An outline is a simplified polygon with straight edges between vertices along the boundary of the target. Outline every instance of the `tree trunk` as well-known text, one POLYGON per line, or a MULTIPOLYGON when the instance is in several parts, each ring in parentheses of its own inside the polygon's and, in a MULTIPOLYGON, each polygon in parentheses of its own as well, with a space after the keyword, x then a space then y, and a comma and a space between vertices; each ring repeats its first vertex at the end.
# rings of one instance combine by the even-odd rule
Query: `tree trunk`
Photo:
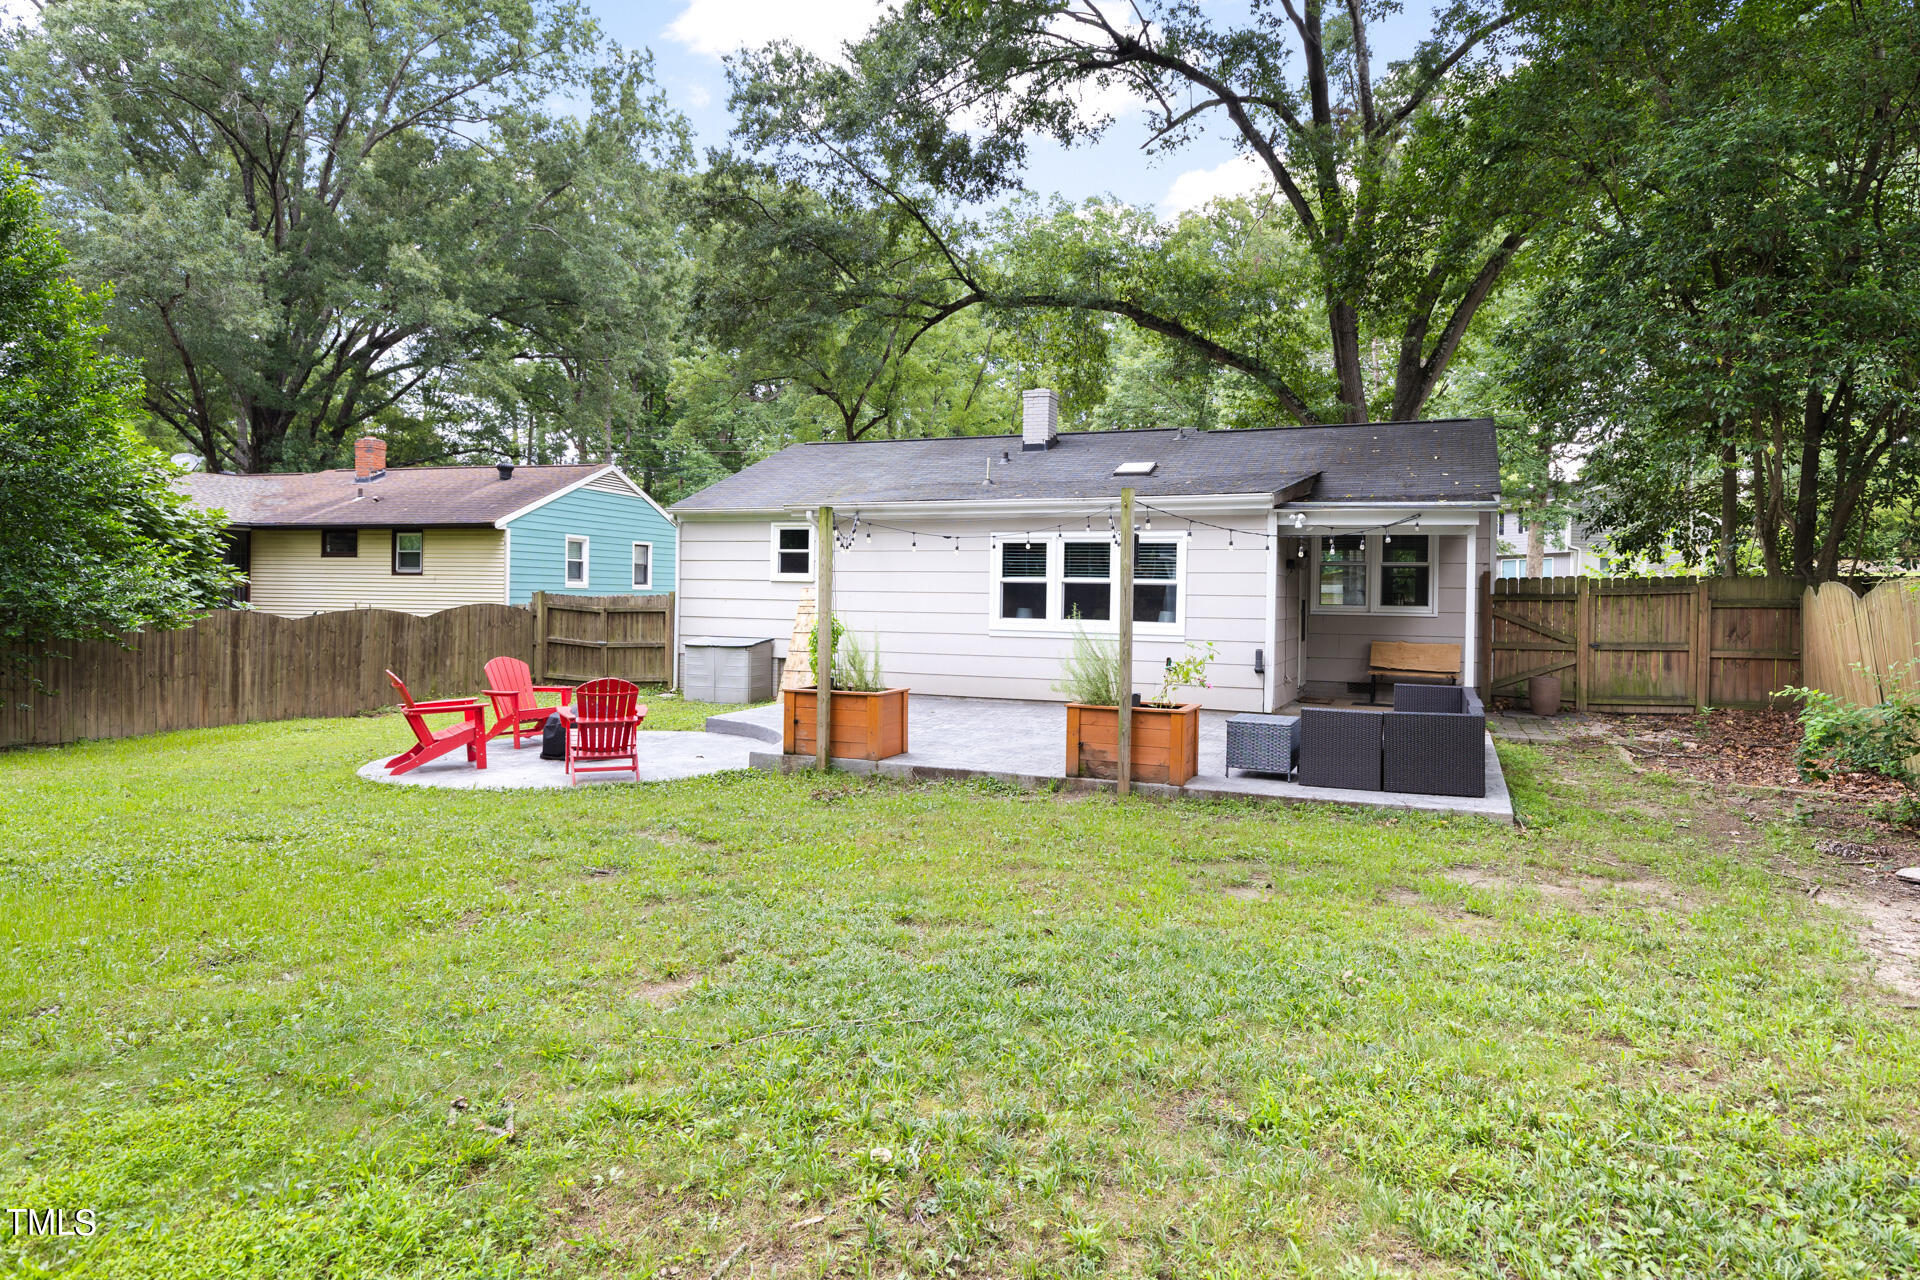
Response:
POLYGON ((1715 573, 1723 578, 1736 575, 1736 547, 1739 495, 1738 459, 1734 435, 1735 421, 1730 415, 1720 423, 1720 491, 1719 524, 1715 561, 1715 573))
POLYGON ((1544 541, 1542 525, 1536 520, 1529 520, 1526 525, 1526 560, 1527 576, 1534 578, 1543 577, 1544 559, 1544 541))
POLYGON ((1796 576, 1806 581, 1815 581, 1817 574, 1819 497, 1821 452, 1828 423, 1827 406, 1817 384, 1809 387, 1805 396, 1798 481, 1793 520, 1793 569, 1796 576))

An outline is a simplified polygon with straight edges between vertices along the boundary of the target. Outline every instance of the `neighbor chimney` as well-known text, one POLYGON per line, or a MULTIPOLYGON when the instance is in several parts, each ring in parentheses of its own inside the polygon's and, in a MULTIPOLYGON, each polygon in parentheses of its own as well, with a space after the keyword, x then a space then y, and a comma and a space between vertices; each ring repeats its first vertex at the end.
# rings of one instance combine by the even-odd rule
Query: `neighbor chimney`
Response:
POLYGON ((385 474, 387 444, 379 438, 368 436, 356 440, 354 446, 355 476, 357 482, 368 482, 385 474))
POLYGON ((1023 392, 1022 402, 1023 414, 1023 451, 1046 450, 1057 441, 1058 395, 1053 389, 1030 389, 1023 392))
POLYGON ((510 480, 513 474, 515 464, 508 462, 496 463, 496 469, 499 479, 503 481, 510 480))

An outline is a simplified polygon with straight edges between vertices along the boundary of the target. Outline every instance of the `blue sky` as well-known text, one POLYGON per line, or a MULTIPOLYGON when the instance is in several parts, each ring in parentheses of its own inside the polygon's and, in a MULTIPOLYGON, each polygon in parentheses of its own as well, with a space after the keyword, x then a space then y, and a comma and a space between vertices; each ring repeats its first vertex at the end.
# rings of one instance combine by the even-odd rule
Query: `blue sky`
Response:
MULTIPOLYGON (((794 39, 826 54, 862 31, 885 6, 867 0, 587 0, 608 35, 626 47, 647 47, 655 54, 657 77, 677 108, 692 122, 700 149, 725 144, 732 122, 726 106, 728 91, 723 60, 728 51, 778 38, 794 39)), ((1169 157, 1149 158, 1138 149, 1146 135, 1135 117, 1122 116, 1099 144, 1064 151, 1044 141, 1035 148, 1027 184, 1038 193, 1076 200, 1107 194, 1136 205, 1156 207, 1164 216, 1192 207, 1215 195, 1233 194, 1258 178, 1223 135, 1204 139, 1169 157)), ((1374 29, 1372 42, 1376 63, 1406 56, 1427 29, 1432 5, 1412 0, 1403 12, 1374 29)), ((1203 4, 1229 21, 1242 4, 1203 4)))

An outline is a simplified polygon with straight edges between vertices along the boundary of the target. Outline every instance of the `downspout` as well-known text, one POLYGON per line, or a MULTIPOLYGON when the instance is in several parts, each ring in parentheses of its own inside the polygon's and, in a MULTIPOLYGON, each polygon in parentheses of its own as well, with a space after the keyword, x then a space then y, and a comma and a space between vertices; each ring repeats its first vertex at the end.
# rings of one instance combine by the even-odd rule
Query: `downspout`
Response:
POLYGON ((683 595, 683 583, 681 575, 681 559, 682 525, 678 519, 669 515, 670 528, 674 537, 674 578, 673 641, 670 658, 671 688, 677 692, 681 690, 680 665, 684 645, 681 627, 681 615, 683 595))
POLYGON ((1477 687, 1477 637, 1480 596, 1478 581, 1477 554, 1481 522, 1487 518, 1482 514, 1476 521, 1475 528, 1466 535, 1466 606, 1464 612, 1463 643, 1463 686, 1470 691, 1477 687))
POLYGON ((1264 667, 1261 708, 1269 713, 1275 709, 1275 693, 1276 669, 1279 663, 1278 624, 1279 559, 1280 554, 1277 510, 1269 509, 1266 520, 1266 588, 1264 642, 1266 650, 1264 667))

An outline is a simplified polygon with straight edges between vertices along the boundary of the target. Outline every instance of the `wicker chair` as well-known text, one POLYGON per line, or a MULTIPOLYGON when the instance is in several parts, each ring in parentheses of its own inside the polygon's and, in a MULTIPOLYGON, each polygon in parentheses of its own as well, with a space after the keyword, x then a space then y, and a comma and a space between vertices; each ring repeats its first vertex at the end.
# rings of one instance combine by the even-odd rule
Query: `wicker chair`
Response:
POLYGON ((1341 708, 1301 707, 1297 782, 1306 786, 1375 791, 1382 790, 1382 724, 1388 712, 1341 708))
POLYGON ((1460 687, 1396 684, 1393 688, 1393 711, 1383 714, 1382 745, 1382 778, 1385 791, 1477 797, 1485 795, 1485 750, 1486 720, 1482 704, 1472 690, 1460 687))

